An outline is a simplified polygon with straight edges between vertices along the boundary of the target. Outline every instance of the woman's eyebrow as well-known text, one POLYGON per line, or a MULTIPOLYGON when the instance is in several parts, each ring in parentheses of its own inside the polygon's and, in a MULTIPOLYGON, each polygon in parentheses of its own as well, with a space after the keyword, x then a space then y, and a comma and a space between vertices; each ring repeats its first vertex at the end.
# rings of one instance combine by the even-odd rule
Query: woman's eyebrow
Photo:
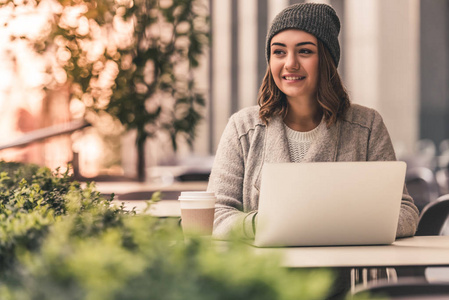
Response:
MULTIPOLYGON (((312 42, 308 41, 304 42, 302 42, 295 45, 296 47, 310 44, 311 45, 317 46, 316 45, 316 44, 312 42)), ((282 43, 277 42, 273 42, 271 46, 277 46, 286 47, 286 45, 282 43)))

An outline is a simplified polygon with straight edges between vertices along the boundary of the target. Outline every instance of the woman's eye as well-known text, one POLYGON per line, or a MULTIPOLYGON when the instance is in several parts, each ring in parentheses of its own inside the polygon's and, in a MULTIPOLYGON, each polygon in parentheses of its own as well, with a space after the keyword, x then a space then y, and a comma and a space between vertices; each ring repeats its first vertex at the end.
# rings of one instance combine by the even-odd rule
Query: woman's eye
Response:
POLYGON ((298 52, 301 54, 311 54, 314 52, 312 50, 306 49, 302 49, 298 52))
POLYGON ((281 50, 273 50, 273 54, 275 55, 279 55, 283 54, 283 51, 281 50))

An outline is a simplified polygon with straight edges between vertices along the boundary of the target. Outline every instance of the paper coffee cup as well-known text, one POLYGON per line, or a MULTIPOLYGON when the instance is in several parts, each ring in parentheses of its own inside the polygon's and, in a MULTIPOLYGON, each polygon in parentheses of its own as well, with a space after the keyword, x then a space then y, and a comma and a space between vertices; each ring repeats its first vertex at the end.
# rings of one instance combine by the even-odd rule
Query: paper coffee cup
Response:
POLYGON ((178 199, 180 202, 182 224, 182 228, 185 235, 212 235, 216 198, 214 192, 198 191, 189 191, 187 192, 182 192, 178 199))

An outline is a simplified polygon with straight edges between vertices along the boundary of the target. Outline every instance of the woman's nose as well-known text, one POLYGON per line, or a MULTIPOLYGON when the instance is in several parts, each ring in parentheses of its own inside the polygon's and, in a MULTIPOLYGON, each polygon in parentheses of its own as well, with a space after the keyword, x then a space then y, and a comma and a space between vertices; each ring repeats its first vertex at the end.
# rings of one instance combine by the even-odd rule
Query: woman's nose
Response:
POLYGON ((288 69, 294 70, 298 70, 300 66, 299 62, 296 56, 297 55, 291 54, 290 53, 287 57, 285 65, 285 68, 288 69))

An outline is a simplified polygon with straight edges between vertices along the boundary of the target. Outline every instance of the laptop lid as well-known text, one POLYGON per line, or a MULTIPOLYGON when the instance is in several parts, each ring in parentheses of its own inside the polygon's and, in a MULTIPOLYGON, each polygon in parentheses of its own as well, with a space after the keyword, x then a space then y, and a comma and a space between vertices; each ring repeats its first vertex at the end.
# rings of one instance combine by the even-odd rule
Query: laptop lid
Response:
POLYGON ((395 240, 406 170, 406 162, 394 161, 378 161, 374 162, 325 162, 303 163, 267 163, 263 165, 255 241, 254 245, 261 247, 292 246, 356 245, 371 244, 390 244, 395 240))

